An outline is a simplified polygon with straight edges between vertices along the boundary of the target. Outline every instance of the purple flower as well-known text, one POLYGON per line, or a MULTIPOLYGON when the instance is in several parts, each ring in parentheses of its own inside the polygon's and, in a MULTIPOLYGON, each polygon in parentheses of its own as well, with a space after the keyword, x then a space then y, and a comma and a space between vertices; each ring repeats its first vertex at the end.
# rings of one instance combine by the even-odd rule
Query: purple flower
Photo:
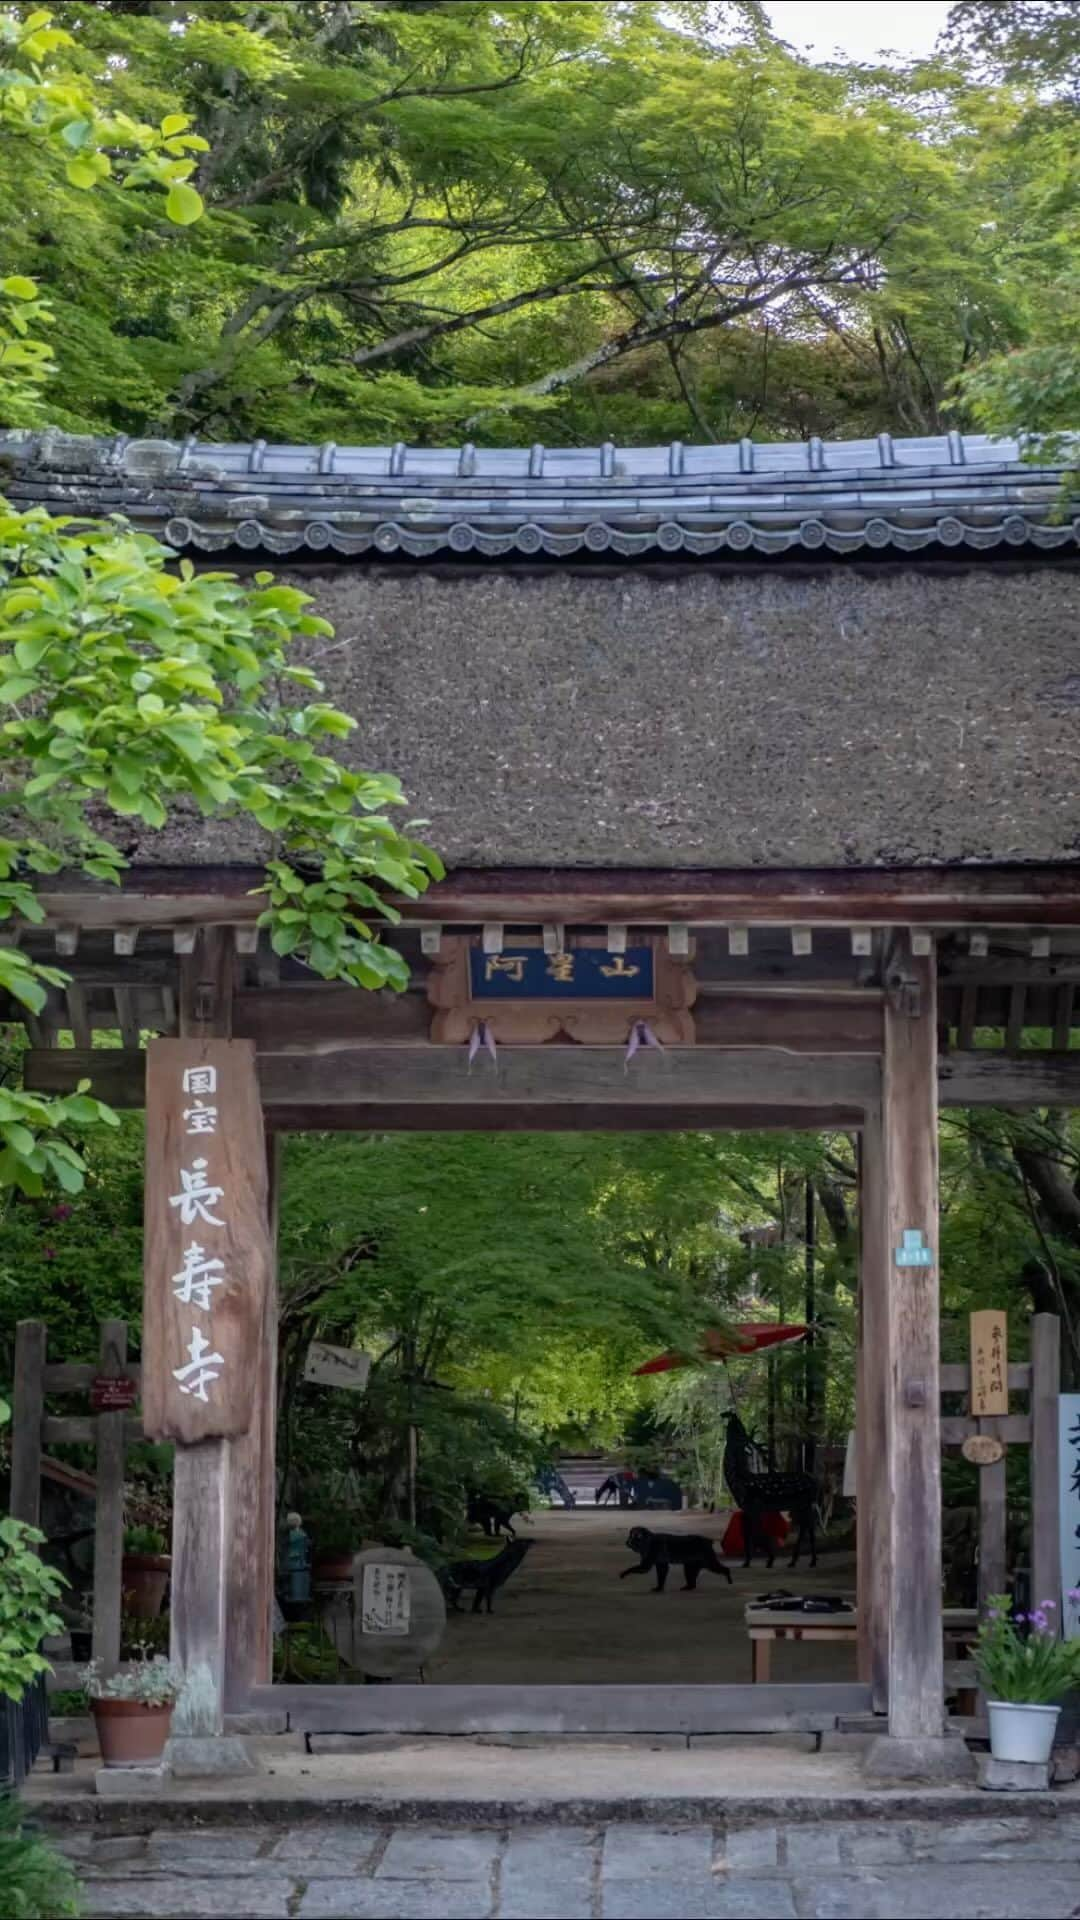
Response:
POLYGON ((1066 1597, 1071 1603, 1076 1604, 1080 1603, 1080 1587, 1068 1590, 1066 1597))
POLYGON ((1030 1616, 1031 1623, 1035 1626, 1038 1631, 1045 1632, 1049 1626, 1048 1615, 1040 1608, 1030 1616))
POLYGON ((1043 1612, 1055 1610, 1056 1604, 1053 1600, 1049 1599, 1039 1602, 1039 1610, 1043 1612))
POLYGON ((52 1210, 52 1217, 56 1220, 64 1221, 70 1218, 73 1212, 72 1206, 66 1203, 62 1203, 55 1206, 52 1210))
POLYGON ((56 1249, 49 1245, 42 1248, 42 1257, 47 1260, 52 1260, 56 1258, 56 1249))

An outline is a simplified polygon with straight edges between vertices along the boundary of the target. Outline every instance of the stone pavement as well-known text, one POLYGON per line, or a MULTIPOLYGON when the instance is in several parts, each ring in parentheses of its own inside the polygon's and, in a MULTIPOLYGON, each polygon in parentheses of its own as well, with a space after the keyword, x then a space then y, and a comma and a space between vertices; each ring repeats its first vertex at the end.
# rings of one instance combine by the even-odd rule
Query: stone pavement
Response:
POLYGON ((186 1920, 187 1916, 230 1916, 230 1920, 332 1920, 380 1916, 390 1920, 585 1920, 758 1920, 1070 1920, 1080 1913, 1080 1818, 1071 1813, 908 1821, 869 1813, 862 1820, 806 1820, 789 1825, 665 1826, 632 1823, 590 1827, 528 1823, 510 1828, 363 1825, 317 1817, 297 1826, 240 1822, 202 1827, 162 1826, 129 1836, 91 1826, 56 1827, 53 1836, 77 1868, 86 1920, 186 1920))

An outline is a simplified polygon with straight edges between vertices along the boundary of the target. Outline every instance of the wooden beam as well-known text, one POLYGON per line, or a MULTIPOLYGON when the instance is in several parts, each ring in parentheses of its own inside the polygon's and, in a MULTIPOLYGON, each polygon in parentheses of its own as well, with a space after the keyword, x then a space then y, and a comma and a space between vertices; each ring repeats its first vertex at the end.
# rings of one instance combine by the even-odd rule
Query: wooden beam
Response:
POLYGON ((940 1101, 944 1107, 987 1106, 1022 1109, 1047 1105, 1080 1106, 1080 1051, 1050 1052, 1030 1050, 1014 1055, 982 1049, 943 1055, 938 1063, 940 1101))
MULTIPOLYGON (((605 925, 614 922, 661 925, 680 920, 711 924, 917 925, 1080 925, 1080 863, 1039 866, 1005 865, 960 868, 772 870, 571 869, 459 869, 417 901, 397 902, 409 922, 605 925)), ((97 927, 242 924, 258 917, 266 900, 251 891, 266 882, 260 867, 146 867, 127 875, 120 888, 93 885, 80 875, 50 877, 38 892, 52 924, 97 927)))
POLYGON ((909 952, 903 956, 903 973, 917 991, 917 1012, 910 1001, 886 1002, 882 1111, 885 1233, 873 1277, 884 1296, 881 1307, 886 1354, 887 1523, 889 1531, 889 1733, 899 1739, 933 1738, 943 1734, 943 1657, 941 1604, 941 1505, 938 1242, 939 1230, 936 1044, 936 978, 933 956, 917 958, 909 952), (930 1257, 927 1265, 906 1263, 896 1256, 912 1234, 930 1257))
POLYGON ((14 1398, 11 1445, 10 1512, 14 1518, 36 1527, 40 1519, 40 1474, 47 1334, 44 1323, 31 1320, 17 1322, 15 1339, 14 1398))
POLYGON ((119 986, 113 990, 117 1021, 124 1049, 138 1050, 140 1045, 140 1024, 136 1013, 134 992, 131 987, 119 986))
MULTIPOLYGON (((234 1005, 233 1035, 254 1039, 260 1052, 323 1050, 366 1041, 382 1044, 427 1042, 433 1010, 423 993, 368 993, 345 987, 326 986, 237 993, 234 1005)), ((693 1011, 699 1045, 771 1046, 801 1052, 880 1053, 882 1021, 880 997, 855 991, 848 995, 791 995, 724 987, 702 992, 693 1011)))
POLYGON ((1062 1618, 1063 1600, 1061 1582, 1058 1397, 1061 1390, 1061 1368, 1060 1361, 1061 1321, 1055 1314, 1035 1314, 1031 1323, 1031 1349, 1032 1361, 1030 1483, 1032 1516, 1031 1541, 1032 1598, 1036 1605, 1051 1597, 1058 1605, 1058 1621, 1062 1618))
POLYGON ((857 1132, 863 1122, 863 1109, 826 1106, 800 1107, 795 1113, 787 1109, 755 1104, 730 1106, 671 1104, 621 1108, 613 1104, 570 1104, 541 1106, 505 1105, 406 1104, 389 1102, 378 1106, 361 1104, 328 1108, 316 1104, 266 1108, 268 1123, 276 1133, 316 1131, 373 1132, 404 1131, 578 1132, 779 1131, 857 1132))
POLYGON ((856 1376, 856 1520, 859 1679, 870 1686, 874 1712, 884 1713, 888 1705, 889 1586, 888 1462, 886 1400, 889 1389, 887 1323, 888 1248, 886 1244, 885 1157, 880 1106, 868 1111, 859 1147, 859 1270, 856 1376))
POLYGON ((248 1703, 254 1711, 287 1712, 295 1731, 396 1732, 443 1734, 521 1731, 553 1734, 674 1731, 680 1733, 822 1731, 835 1727, 840 1717, 867 1713, 870 1705, 869 1688, 851 1681, 826 1684, 746 1685, 521 1685, 385 1684, 371 1688, 330 1685, 281 1685, 253 1688, 248 1703))
POLYGON ((1027 989, 1024 983, 1013 983, 1009 991, 1009 1001, 1006 1034, 1006 1047, 1011 1052, 1018 1052, 1022 1046, 1027 989))
MULTIPOLYGON (((96 1416, 95 1478, 96 1482, 95 1514, 92 1654, 104 1674, 114 1673, 120 1662, 121 1635, 126 1417, 122 1410, 99 1412, 96 1416)), ((111 1318, 101 1324, 99 1373, 116 1379, 127 1374, 127 1322, 111 1318)))
MULTIPOLYGON (((533 1093, 512 1093, 492 1067, 466 1075, 460 1049, 420 1046, 352 1047, 325 1052, 259 1055, 263 1104, 276 1127, 280 1111, 325 1108, 324 1126, 337 1125, 329 1109, 339 1107, 412 1106, 422 1102, 486 1106, 493 1110, 534 1103, 533 1093), (324 1074, 336 1083, 329 1097, 324 1091, 324 1074), (369 1062, 377 1067, 377 1080, 366 1077, 369 1062), (454 1082, 451 1094, 444 1091, 448 1077, 454 1082)), ((770 1054, 700 1047, 658 1060, 641 1060, 624 1076, 618 1055, 603 1093, 596 1092, 595 1065, 578 1076, 571 1063, 611 1059, 614 1050, 569 1048, 513 1049, 560 1063, 547 1077, 561 1090, 548 1096, 584 1109, 614 1097, 622 1108, 625 1122, 648 1106, 735 1107, 772 1111, 775 1125, 797 1125, 775 1109, 790 1097, 770 1075, 770 1054), (680 1079, 674 1062, 693 1054, 698 1062, 691 1079, 680 1079), (715 1071, 708 1063, 720 1062, 718 1079, 703 1087, 703 1078, 715 1071), (640 1063, 645 1073, 635 1081, 633 1071, 640 1063)), ((980 1049, 941 1056, 938 1062, 939 1099, 942 1107, 995 1106, 1020 1110, 1042 1106, 1080 1107, 1080 1049, 1061 1054, 1026 1051, 1017 1056, 980 1049)), ((81 1079, 90 1079, 93 1094, 114 1106, 139 1108, 144 1105, 145 1055, 119 1049, 28 1049, 22 1058, 26 1089, 47 1094, 72 1093, 81 1079)), ((832 1071, 815 1089, 805 1086, 800 1108, 860 1107, 874 1097, 867 1076, 873 1072, 872 1056, 835 1057, 832 1071)), ((789 1065, 804 1072, 812 1068, 814 1056, 791 1055, 789 1065)), ((499 1061, 504 1066, 512 1051, 504 1048, 499 1061)), ((520 1084, 520 1069, 513 1070, 513 1083, 520 1084)))
POLYGON ((257 1376, 251 1427, 229 1444, 229 1489, 231 1520, 229 1531, 226 1594, 224 1687, 226 1711, 239 1710, 252 1686, 271 1682, 273 1657, 272 1606, 275 1585, 276 1495, 275 1454, 276 1450, 278 1307, 276 1276, 277 1213, 280 1190, 281 1140, 266 1136, 270 1240, 274 1258, 265 1296, 262 1328, 249 1360, 257 1376))
POLYGON ((662 1053, 642 1053, 628 1066, 622 1048, 524 1046, 500 1049, 497 1061, 478 1060, 471 1073, 462 1047, 371 1047, 335 1050, 315 1057, 282 1053, 261 1055, 258 1068, 266 1107, 318 1101, 327 1106, 380 1102, 469 1104, 484 1101, 528 1104, 613 1103, 623 1110, 637 1103, 751 1104, 819 1107, 823 1105, 863 1106, 879 1098, 880 1078, 877 1060, 871 1056, 787 1053, 777 1049, 671 1048, 662 1053))
POLYGON ((86 996, 83 988, 73 981, 66 989, 66 1001, 68 1013, 68 1019, 75 1046, 79 1048, 88 1048, 92 1046, 92 1029, 87 1008, 86 996))
MULTIPOLYGON (((939 1370, 941 1393, 961 1393, 968 1395, 970 1388, 970 1365, 966 1362, 941 1363, 939 1370)), ((1031 1386, 1032 1370, 1030 1363, 1009 1363, 1007 1371, 1008 1386, 1010 1391, 1029 1391, 1031 1386)))
POLYGON ((1031 1436, 1031 1418, 1026 1412, 996 1416, 984 1416, 978 1419, 968 1415, 944 1417, 940 1423, 941 1443, 943 1447, 960 1447, 967 1438, 977 1433, 986 1433, 1000 1439, 1006 1444, 1029 1444, 1031 1436))

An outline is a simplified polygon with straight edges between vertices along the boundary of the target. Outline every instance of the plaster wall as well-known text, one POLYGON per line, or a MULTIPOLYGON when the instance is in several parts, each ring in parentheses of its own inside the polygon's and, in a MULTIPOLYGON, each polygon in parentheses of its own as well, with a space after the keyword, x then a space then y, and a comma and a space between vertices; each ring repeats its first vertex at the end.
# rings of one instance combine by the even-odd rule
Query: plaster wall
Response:
MULTIPOLYGON (((360 721, 347 753, 359 764, 397 772, 428 838, 452 865, 800 867, 1080 859, 1080 639, 1075 570, 1047 565, 734 572, 408 571, 327 568, 295 575, 337 631, 309 651, 333 698, 360 721)), ((229 828, 194 822, 145 838, 141 859, 236 860, 258 851, 229 828)))

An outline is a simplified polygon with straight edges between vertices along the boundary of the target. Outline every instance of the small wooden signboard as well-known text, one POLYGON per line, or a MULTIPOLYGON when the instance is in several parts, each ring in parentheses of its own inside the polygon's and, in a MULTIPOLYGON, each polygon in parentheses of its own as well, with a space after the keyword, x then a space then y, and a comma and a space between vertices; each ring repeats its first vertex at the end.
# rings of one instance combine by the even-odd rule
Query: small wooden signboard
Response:
POLYGON ((363 1391, 366 1387, 371 1365, 371 1357, 366 1352, 313 1341, 309 1346, 305 1360, 303 1377, 306 1382, 363 1391))
POLYGON ((98 1375, 91 1382, 90 1401, 93 1412, 123 1411, 135 1407, 138 1397, 138 1389, 135 1381, 129 1377, 98 1375))
POLYGON ((988 1467, 996 1464, 1005 1457, 1005 1443, 991 1434, 973 1434, 967 1436, 962 1443, 961 1452, 965 1460, 980 1467, 988 1467))
POLYGON ((1004 1312, 994 1309, 972 1312, 970 1317, 971 1415, 977 1418, 1009 1414, 1008 1387, 1007 1317, 1004 1312))

